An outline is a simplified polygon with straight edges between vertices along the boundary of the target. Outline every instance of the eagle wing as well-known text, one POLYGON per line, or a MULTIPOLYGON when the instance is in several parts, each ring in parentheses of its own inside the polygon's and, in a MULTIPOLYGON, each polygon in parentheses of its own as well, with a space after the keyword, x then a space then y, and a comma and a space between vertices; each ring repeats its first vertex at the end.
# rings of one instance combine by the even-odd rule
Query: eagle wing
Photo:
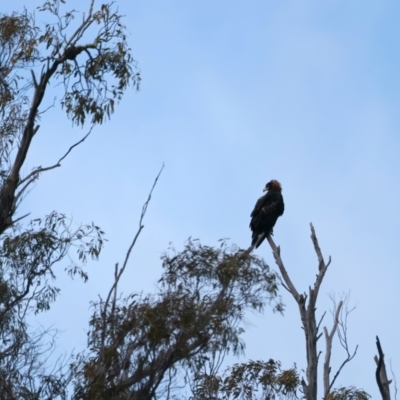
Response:
POLYGON ((277 216, 281 216, 283 213, 284 209, 284 205, 282 196, 279 194, 280 195, 275 194, 274 198, 269 199, 269 202, 265 201, 265 204, 262 205, 261 210, 264 214, 276 213, 277 216))
POLYGON ((276 219, 283 214, 284 210, 284 204, 282 195, 278 192, 269 191, 265 195, 258 199, 254 208, 251 214, 251 219, 250 226, 253 231, 263 231, 263 226, 272 224, 271 229, 275 225, 276 219))
POLYGON ((251 213, 250 217, 252 217, 259 213, 262 208, 265 198, 266 197, 268 193, 267 194, 258 199, 254 208, 252 212, 251 213))

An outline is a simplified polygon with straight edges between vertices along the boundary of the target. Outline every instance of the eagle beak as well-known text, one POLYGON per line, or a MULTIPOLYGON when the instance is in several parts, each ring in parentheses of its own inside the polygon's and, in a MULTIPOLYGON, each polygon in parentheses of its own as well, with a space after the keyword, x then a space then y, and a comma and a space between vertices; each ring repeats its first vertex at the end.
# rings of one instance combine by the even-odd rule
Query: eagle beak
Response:
POLYGON ((266 192, 268 190, 267 187, 264 187, 263 192, 266 192))

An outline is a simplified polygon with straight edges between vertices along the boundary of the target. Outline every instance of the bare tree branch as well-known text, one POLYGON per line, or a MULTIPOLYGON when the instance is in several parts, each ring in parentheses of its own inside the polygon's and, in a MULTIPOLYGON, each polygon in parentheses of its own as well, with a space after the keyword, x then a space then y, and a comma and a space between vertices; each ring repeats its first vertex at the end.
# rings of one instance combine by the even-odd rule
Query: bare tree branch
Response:
POLYGON ((299 298, 301 297, 298 292, 291 280, 287 272, 280 255, 280 248, 279 246, 277 247, 273 240, 271 235, 267 235, 267 239, 272 249, 274 258, 277 265, 281 273, 283 279, 289 291, 293 296, 298 303, 301 299, 299 298))
POLYGON ((330 385, 329 390, 329 391, 332 389, 333 385, 337 378, 340 374, 344 366, 354 358, 356 354, 358 349, 358 345, 356 345, 355 349, 352 355, 350 355, 343 361, 338 370, 335 374, 330 385))
MULTIPOLYGON (((340 374, 345 365, 349 362, 354 358, 356 354, 358 349, 358 344, 352 353, 350 352, 347 335, 347 321, 348 315, 356 308, 354 307, 349 310, 348 307, 349 296, 344 294, 338 305, 336 305, 335 297, 331 295, 330 297, 334 305, 334 309, 332 313, 334 314, 334 319, 338 315, 338 324, 336 330, 340 344, 346 352, 347 356, 343 361, 338 369, 329 385, 328 392, 325 392, 325 397, 329 394, 336 380, 340 374), (342 308, 341 313, 337 314, 337 310, 339 306, 342 308), (346 308, 343 311, 343 306, 346 308)), ((331 368, 328 369, 331 370, 331 368)))
POLYGON ((280 254, 280 248, 276 246, 270 234, 266 237, 272 249, 276 264, 277 264, 283 279, 288 289, 296 301, 298 305, 302 323, 306 340, 307 360, 306 376, 307 382, 303 379, 301 381, 306 400, 315 400, 317 396, 317 384, 318 362, 320 353, 317 352, 317 342, 322 334, 318 332, 321 321, 317 326, 315 313, 316 309, 316 303, 320 287, 331 260, 325 263, 315 232, 313 225, 310 223, 311 233, 311 237, 318 260, 318 272, 313 287, 309 286, 309 295, 304 294, 300 295, 291 280, 282 261, 280 254))
POLYGON ((93 129, 93 126, 91 126, 88 133, 81 139, 70 147, 66 153, 58 160, 56 164, 48 167, 39 167, 30 173, 23 179, 18 182, 18 187, 25 183, 25 184, 16 196, 16 202, 31 183, 33 183, 38 177, 40 173, 60 167, 61 167, 61 163, 69 154, 73 149, 85 141, 86 139, 91 133, 93 129))
POLYGON ((139 227, 129 248, 128 249, 122 268, 118 271, 114 285, 111 288, 107 297, 106 303, 108 303, 112 292, 114 291, 118 282, 126 268, 131 252, 136 243, 137 240, 141 232, 144 227, 143 222, 144 217, 146 213, 148 205, 149 205, 153 191, 161 174, 164 167, 164 163, 155 179, 147 199, 143 206, 139 221, 139 227))
POLYGON ((339 316, 343 305, 343 301, 340 301, 336 310, 334 317, 334 322, 330 334, 325 326, 324 331, 326 343, 326 349, 324 367, 323 372, 324 370, 324 399, 328 395, 331 387, 329 376, 331 370, 330 361, 331 357, 332 345, 333 338, 336 332, 339 322, 339 316))
POLYGON ((384 354, 378 336, 376 336, 376 343, 378 351, 379 357, 375 356, 374 355, 374 359, 377 365, 376 374, 376 380, 383 400, 390 400, 390 392, 389 385, 392 381, 387 379, 386 369, 384 359, 384 354))
MULTIPOLYGON (((106 311, 110 302, 111 297, 114 293, 113 300, 113 307, 115 307, 116 301, 116 296, 118 283, 122 275, 126 268, 131 252, 137 241, 141 232, 144 227, 143 222, 144 217, 151 199, 152 194, 160 176, 164 168, 164 163, 160 170, 155 179, 147 199, 142 208, 141 214, 139 220, 139 227, 127 252, 123 265, 121 269, 118 268, 118 264, 116 264, 115 269, 115 273, 114 282, 110 289, 105 302, 104 305, 103 322, 106 327, 106 320, 105 322, 106 315, 106 311)), ((104 346, 105 335, 105 331, 104 329, 102 342, 104 346)))

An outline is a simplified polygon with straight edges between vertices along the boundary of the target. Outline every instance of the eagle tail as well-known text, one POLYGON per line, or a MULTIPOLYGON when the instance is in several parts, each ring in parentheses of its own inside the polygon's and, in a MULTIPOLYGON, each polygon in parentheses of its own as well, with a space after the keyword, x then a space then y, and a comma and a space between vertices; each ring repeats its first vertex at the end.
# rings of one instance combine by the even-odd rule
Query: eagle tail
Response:
POLYGON ((261 233, 257 235, 256 233, 253 233, 252 242, 252 246, 256 248, 258 248, 264 240, 266 236, 264 233, 261 233))

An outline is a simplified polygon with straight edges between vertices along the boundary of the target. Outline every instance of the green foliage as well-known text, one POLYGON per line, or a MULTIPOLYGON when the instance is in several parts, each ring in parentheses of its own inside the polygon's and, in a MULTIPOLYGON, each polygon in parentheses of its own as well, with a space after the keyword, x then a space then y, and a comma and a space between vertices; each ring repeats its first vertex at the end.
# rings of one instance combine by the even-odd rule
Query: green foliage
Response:
POLYGON ((73 276, 77 274, 86 280, 88 275, 82 268, 88 257, 97 258, 103 245, 103 232, 95 225, 86 225, 79 227, 74 231, 70 230, 71 222, 64 215, 53 212, 43 220, 39 219, 33 220, 21 233, 16 229, 2 236, 0 244, 0 391, 9 393, 11 398, 26 398, 28 393, 51 393, 51 398, 61 392, 61 383, 64 382, 66 387, 66 377, 62 374, 49 374, 45 372, 43 355, 53 347, 47 331, 30 331, 25 320, 31 312, 35 314, 48 310, 60 291, 54 284, 56 264, 64 259, 67 254, 72 255, 70 250, 75 249, 77 253, 77 262, 70 256, 70 265, 66 268, 68 273, 73 276))
POLYGON ((84 14, 64 10, 64 0, 49 0, 35 13, 26 11, 7 14, 0 13, 0 322, 0 398, 65 398, 70 374, 65 373, 65 365, 57 365, 51 373, 46 372, 46 353, 54 346, 46 331, 30 330, 26 323, 28 315, 48 311, 60 292, 55 283, 57 264, 62 262, 67 273, 72 276, 79 276, 86 281, 88 277, 83 267, 89 258, 97 259, 104 243, 103 232, 93 224, 77 226, 62 214, 55 212, 24 225, 14 217, 28 187, 45 171, 59 166, 62 159, 53 167, 37 167, 25 176, 23 167, 31 144, 40 127, 37 123, 49 106, 42 103, 50 90, 61 92, 60 104, 69 119, 79 126, 89 122, 91 126, 101 123, 113 113, 115 105, 129 86, 138 88, 140 77, 126 39, 125 28, 114 5, 105 3, 95 9, 93 0, 89 1, 89 10, 84 14))
MULTIPOLYGON (((92 2, 88 13, 81 19, 75 11, 61 12, 62 1, 52 0, 39 7, 39 13, 45 13, 50 21, 43 26, 36 24, 35 14, 25 11, 19 13, 15 12, 9 15, 0 13, 0 184, 4 184, 9 176, 12 164, 11 153, 16 150, 20 153, 16 160, 13 181, 17 178, 33 137, 39 127, 35 125, 41 113, 39 109, 51 83, 61 91, 60 104, 70 119, 77 125, 83 125, 88 121, 92 124, 100 124, 114 112, 115 105, 129 86, 139 88, 140 76, 128 45, 124 26, 113 4, 104 4, 96 11, 92 2), (85 37, 90 35, 93 40, 85 42, 85 37)), ((7 189, 15 192, 16 188, 7 189)), ((0 222, 0 228, 4 225, 0 222)))
POLYGON ((22 81, 23 80, 18 70, 33 66, 34 62, 32 55, 35 51, 32 46, 37 34, 37 29, 33 24, 32 16, 25 12, 23 13, 13 13, 9 15, 0 14, 0 170, 1 178, 0 183, 5 177, 6 167, 9 162, 8 157, 18 136, 22 131, 28 115, 28 97, 25 96, 26 86, 22 81))
POLYGON ((237 248, 222 241, 219 249, 201 245, 197 240, 189 240, 182 251, 178 253, 171 249, 162 256, 163 273, 157 295, 132 295, 119 301, 115 292, 105 300, 93 304, 94 312, 90 325, 87 360, 82 366, 76 380, 76 398, 125 398, 129 394, 135 398, 150 398, 167 387, 180 368, 186 370, 189 375, 197 375, 210 358, 218 354, 222 356, 230 351, 236 354, 243 352, 244 344, 239 337, 244 331, 241 323, 248 309, 261 311, 267 303, 273 302, 277 310, 282 311, 282 305, 277 296, 277 277, 263 260, 255 256, 245 254, 237 248))
MULTIPOLYGON (((98 11, 93 11, 93 3, 85 19, 75 19, 77 13, 73 11, 61 12, 61 1, 53 0, 38 8, 39 12, 50 14, 47 19, 55 19, 42 26, 36 25, 34 16, 26 11, 9 15, 0 14, 0 79, 0 111, 5 117, 16 100, 27 100, 26 95, 48 81, 51 76, 56 84, 57 80, 65 87, 61 103, 69 118, 78 125, 83 125, 89 116, 91 123, 102 123, 105 117, 110 117, 114 109, 115 101, 120 100, 126 88, 132 85, 139 88, 140 76, 135 70, 135 63, 126 39, 125 27, 121 21, 121 17, 111 4, 103 4, 98 11), (93 41, 85 42, 84 37, 90 27, 95 27, 96 31, 93 41), (27 68, 32 68, 32 73, 26 73, 27 68)), ((40 101, 44 93, 36 93, 40 101)), ((32 107, 27 101, 26 107, 32 107)))
POLYGON ((53 59, 60 61, 61 67, 53 73, 56 79, 60 78, 64 85, 65 93, 61 103, 67 114, 77 125, 83 125, 89 116, 92 123, 101 123, 113 113, 115 101, 120 100, 126 88, 131 85, 139 87, 140 75, 134 71, 135 63, 126 40, 125 26, 121 23, 121 17, 111 4, 102 4, 98 11, 93 12, 92 8, 78 31, 67 40, 62 33, 67 32, 75 17, 75 11, 67 12, 59 18, 60 12, 60 1, 48 1, 38 11, 47 12, 57 17, 58 24, 46 24, 45 28, 38 37, 38 44, 45 44, 53 59), (91 43, 81 43, 81 35, 92 25, 96 26, 97 34, 91 43))
POLYGON ((35 313, 49 309, 51 302, 55 300, 58 290, 50 284, 55 277, 54 265, 63 259, 69 252, 71 248, 75 248, 80 264, 69 257, 70 264, 65 268, 70 276, 78 275, 86 281, 88 277, 81 264, 86 262, 88 256, 96 260, 104 243, 102 231, 95 225, 84 225, 79 227, 74 231, 70 230, 71 221, 67 219, 65 215, 53 212, 44 219, 37 219, 31 222, 21 233, 17 231, 4 235, 1 241, 0 254, 0 279, 7 283, 7 309, 11 309, 15 302, 26 301, 34 305, 35 313), (29 298, 24 297, 30 292, 29 298))
POLYGON ((194 383, 193 397, 190 399, 197 400, 210 398, 223 400, 238 399, 244 400, 263 399, 296 399, 300 385, 300 381, 298 373, 295 367, 288 370, 281 370, 281 363, 271 359, 267 362, 261 361, 249 361, 248 363, 236 364, 225 372, 224 376, 205 374, 201 374, 197 375, 194 383))
POLYGON ((327 396, 325 400, 367 400, 371 398, 371 396, 366 392, 364 390, 358 389, 354 387, 350 387, 346 388, 344 387, 342 388, 336 389, 327 396))

